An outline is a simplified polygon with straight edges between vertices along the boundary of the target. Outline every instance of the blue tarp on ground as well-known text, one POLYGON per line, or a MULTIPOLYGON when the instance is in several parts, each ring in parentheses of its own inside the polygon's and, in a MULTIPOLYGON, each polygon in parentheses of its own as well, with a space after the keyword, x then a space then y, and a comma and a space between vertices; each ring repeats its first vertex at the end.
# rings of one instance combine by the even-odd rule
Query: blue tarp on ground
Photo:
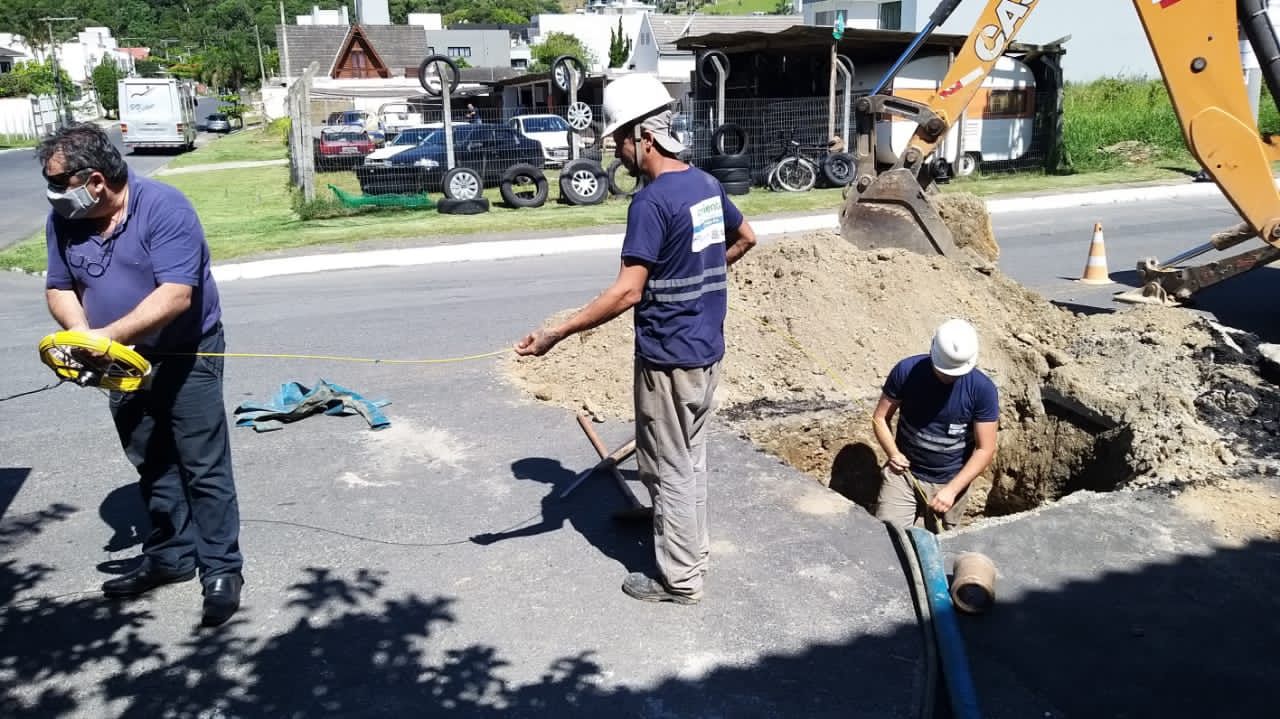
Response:
POLYGON ((284 425, 318 413, 335 416, 347 416, 358 413, 365 418, 372 430, 379 430, 390 426, 390 422, 379 409, 389 404, 389 400, 368 400, 360 394, 342 386, 320 379, 315 388, 309 388, 296 381, 282 384, 274 397, 266 402, 251 400, 239 405, 234 411, 237 426, 251 427, 260 433, 282 429, 284 425))

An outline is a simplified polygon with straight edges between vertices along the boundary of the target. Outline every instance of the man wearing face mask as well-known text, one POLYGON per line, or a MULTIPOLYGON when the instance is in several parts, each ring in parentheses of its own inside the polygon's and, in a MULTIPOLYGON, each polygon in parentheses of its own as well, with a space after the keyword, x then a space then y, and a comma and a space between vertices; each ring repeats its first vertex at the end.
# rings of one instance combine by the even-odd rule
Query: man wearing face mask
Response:
POLYGON ((103 584, 103 593, 113 598, 139 595, 163 585, 188 581, 199 573, 203 586, 202 622, 209 627, 223 623, 238 610, 242 585, 239 520, 222 386, 223 358, 193 356, 193 352, 225 352, 218 291, 210 272, 210 253, 198 218, 190 202, 175 188, 132 173, 103 130, 92 124, 72 124, 44 140, 37 150, 53 208, 46 225, 48 260, 46 295, 51 314, 60 325, 134 347, 154 365, 150 386, 135 393, 111 393, 110 410, 126 456, 136 468, 152 529, 143 542, 143 559, 138 569, 103 584))
POLYGON ((634 307, 636 345, 634 392, 637 454, 640 476, 652 496, 657 577, 638 572, 626 576, 621 589, 630 596, 643 601, 694 604, 701 601, 710 545, 706 514, 707 488, 706 441, 725 344, 722 330, 727 308, 727 269, 756 243, 754 232, 714 178, 677 158, 684 148, 672 135, 672 99, 654 75, 636 73, 622 77, 605 88, 604 107, 618 157, 633 174, 642 173, 649 182, 631 200, 618 277, 608 289, 563 324, 536 330, 515 345, 520 355, 543 355, 566 336, 598 326, 634 307))

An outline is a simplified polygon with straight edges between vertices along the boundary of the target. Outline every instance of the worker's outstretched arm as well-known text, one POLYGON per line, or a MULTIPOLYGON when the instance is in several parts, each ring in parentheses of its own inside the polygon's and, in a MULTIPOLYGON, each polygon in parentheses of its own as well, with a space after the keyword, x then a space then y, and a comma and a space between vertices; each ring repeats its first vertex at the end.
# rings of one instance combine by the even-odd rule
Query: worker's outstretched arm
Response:
POLYGON ((593 328, 615 318, 638 303, 642 299, 649 272, 648 265, 627 259, 623 261, 619 274, 614 283, 591 302, 563 323, 553 327, 537 329, 515 344, 515 351, 521 355, 543 355, 563 339, 573 334, 593 328))
POLYGON ((942 488, 936 493, 929 506, 937 512, 942 514, 950 510, 959 495, 965 491, 976 478, 990 466, 996 454, 997 438, 997 421, 975 423, 975 448, 973 453, 957 474, 942 488))

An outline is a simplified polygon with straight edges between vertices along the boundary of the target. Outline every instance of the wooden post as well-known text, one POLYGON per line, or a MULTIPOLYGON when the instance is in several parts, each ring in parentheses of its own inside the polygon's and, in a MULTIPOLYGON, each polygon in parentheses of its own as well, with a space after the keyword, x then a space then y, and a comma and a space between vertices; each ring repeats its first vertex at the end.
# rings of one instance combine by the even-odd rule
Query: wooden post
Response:
POLYGON ((825 139, 828 142, 835 133, 836 78, 837 72, 837 56, 838 42, 833 42, 831 46, 830 61, 829 86, 829 100, 828 123, 827 135, 825 139))

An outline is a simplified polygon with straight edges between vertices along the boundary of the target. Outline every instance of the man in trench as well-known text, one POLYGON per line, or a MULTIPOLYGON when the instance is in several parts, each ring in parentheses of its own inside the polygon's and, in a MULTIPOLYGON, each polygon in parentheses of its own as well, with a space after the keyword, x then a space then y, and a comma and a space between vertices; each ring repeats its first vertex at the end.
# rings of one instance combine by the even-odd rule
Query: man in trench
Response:
POLYGON ((910 356, 898 362, 888 376, 873 416, 873 428, 877 441, 889 459, 883 469, 876 517, 904 529, 921 522, 934 533, 956 527, 963 516, 970 486, 992 463, 997 447, 998 392, 993 382, 977 367, 979 341, 975 328, 965 320, 951 319, 936 329, 929 354, 910 356), (889 426, 897 415, 896 436, 889 426))
POLYGON ((725 344, 723 326, 727 310, 727 269, 756 243, 754 232, 716 179, 677 158, 684 148, 672 133, 672 98, 655 75, 636 73, 618 79, 605 88, 604 107, 617 155, 633 174, 642 173, 648 182, 630 203, 618 277, 608 289, 562 324, 533 331, 514 346, 519 355, 543 355, 567 336, 599 326, 634 307, 635 335, 634 393, 639 474, 652 496, 657 577, 634 571, 625 578, 621 590, 639 601, 695 604, 701 600, 710 551, 706 514, 707 488, 706 442, 725 344))

